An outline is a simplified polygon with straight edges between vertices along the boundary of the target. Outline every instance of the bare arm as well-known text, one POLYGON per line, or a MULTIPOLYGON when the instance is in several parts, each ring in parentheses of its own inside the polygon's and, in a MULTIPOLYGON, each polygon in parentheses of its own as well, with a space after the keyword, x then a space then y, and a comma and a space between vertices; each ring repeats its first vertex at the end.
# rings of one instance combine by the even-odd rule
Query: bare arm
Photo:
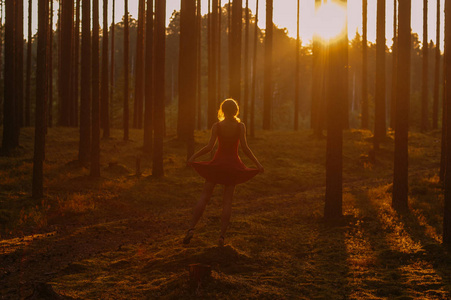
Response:
POLYGON ((247 142, 246 133, 246 128, 244 124, 242 123, 240 123, 240 141, 241 147, 243 151, 254 163, 257 167, 260 172, 264 172, 264 168, 263 167, 253 153, 249 147, 247 142))
POLYGON ((208 143, 208 144, 201 149, 197 152, 189 159, 187 163, 189 164, 195 161, 195 159, 208 153, 211 152, 214 147, 216 143, 217 137, 217 123, 216 123, 212 126, 210 139, 208 143))

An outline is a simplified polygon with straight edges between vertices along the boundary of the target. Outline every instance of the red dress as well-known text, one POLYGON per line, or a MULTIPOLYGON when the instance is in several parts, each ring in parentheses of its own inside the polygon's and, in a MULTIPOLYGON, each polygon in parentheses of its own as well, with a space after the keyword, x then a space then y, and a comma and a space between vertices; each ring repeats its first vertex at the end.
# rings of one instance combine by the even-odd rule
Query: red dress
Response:
POLYGON ((255 176, 260 172, 256 169, 247 168, 238 155, 238 147, 240 139, 240 126, 238 122, 236 131, 233 135, 228 137, 223 135, 221 131, 221 127, 220 123, 217 123, 217 132, 219 144, 218 150, 217 150, 213 159, 207 162, 194 162, 192 165, 197 172, 208 181, 214 183, 228 185, 234 185, 246 182, 255 176))

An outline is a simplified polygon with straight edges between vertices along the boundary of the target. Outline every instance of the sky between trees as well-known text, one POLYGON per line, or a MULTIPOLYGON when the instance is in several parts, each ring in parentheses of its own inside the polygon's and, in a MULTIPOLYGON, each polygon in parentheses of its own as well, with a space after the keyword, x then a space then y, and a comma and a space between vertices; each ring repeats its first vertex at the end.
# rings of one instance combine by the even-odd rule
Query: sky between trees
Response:
MULTIPOLYGON (((296 37, 296 6, 297 0, 279 0, 274 2, 274 23, 280 28, 287 28, 289 37, 296 37)), ((305 45, 309 43, 312 37, 315 25, 314 16, 314 0, 301 0, 300 33, 305 45)), ((348 32, 350 39, 355 36, 356 30, 361 34, 362 14, 362 0, 348 0, 348 32)), ((423 21, 422 17, 423 1, 417 0, 412 1, 412 28, 413 32, 418 33, 420 41, 422 40, 422 31, 423 21)), ((376 37, 376 0, 368 0, 368 41, 375 42, 376 37)), ((386 0, 386 37, 388 46, 392 46, 393 28, 393 0, 386 0)), ((429 24, 428 25, 428 37, 435 42, 436 18, 436 0, 429 0, 428 11, 429 24)), ((180 0, 167 0, 167 11, 166 15, 168 24, 173 11, 180 9, 180 0)), ((124 10, 123 0, 116 0, 116 22, 120 22, 122 18, 124 10)), ((133 18, 137 19, 138 5, 138 0, 131 0, 129 3, 129 12, 133 18)), ((265 28, 265 5, 264 1, 260 5, 259 13, 260 17, 259 24, 261 28, 265 28)), ((35 33, 37 27, 37 1, 33 1, 33 29, 35 33)), ((441 21, 441 35, 443 38, 444 0, 440 0, 442 13, 441 21)), ((28 0, 24 0, 24 17, 25 23, 28 19, 28 0)), ((202 0, 202 13, 206 14, 208 10, 208 0, 202 0)), ((54 9, 55 9, 54 24, 56 24, 57 20, 58 1, 55 0, 54 9)), ((255 0, 249 0, 249 5, 254 15, 255 12, 255 0)), ((109 0, 109 17, 111 20, 112 10, 112 0, 109 0)), ((27 37, 27 27, 25 26, 24 36, 27 37)), ((222 0, 222 6, 228 2, 228 0, 222 0)), ((100 24, 102 24, 102 14, 100 14, 100 24)), ((243 0, 243 8, 244 6, 246 0, 243 0)), ((442 40, 441 44, 443 48, 444 43, 442 40)))

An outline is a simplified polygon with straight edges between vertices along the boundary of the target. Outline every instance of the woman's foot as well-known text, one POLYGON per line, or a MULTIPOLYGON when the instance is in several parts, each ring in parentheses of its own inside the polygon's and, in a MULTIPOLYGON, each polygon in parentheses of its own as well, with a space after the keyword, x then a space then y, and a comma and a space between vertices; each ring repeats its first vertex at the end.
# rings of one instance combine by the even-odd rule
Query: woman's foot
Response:
POLYGON ((219 238, 218 243, 219 247, 224 247, 225 242, 224 241, 224 236, 221 235, 219 238))
POLYGON ((192 228, 188 230, 184 239, 183 240, 183 244, 189 244, 194 234, 194 228, 192 228))

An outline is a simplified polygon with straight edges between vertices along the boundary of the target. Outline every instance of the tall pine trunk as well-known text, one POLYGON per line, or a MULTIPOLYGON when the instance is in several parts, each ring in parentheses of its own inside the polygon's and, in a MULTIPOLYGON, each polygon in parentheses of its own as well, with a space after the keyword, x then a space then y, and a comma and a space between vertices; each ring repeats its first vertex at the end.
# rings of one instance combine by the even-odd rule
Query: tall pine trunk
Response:
POLYGON ((196 58, 197 53, 195 44, 196 42, 195 36, 196 18, 196 6, 194 1, 190 0, 182 0, 181 3, 180 30, 180 45, 179 68, 179 123, 179 129, 183 129, 178 132, 183 135, 178 137, 187 142, 187 158, 191 157, 194 152, 195 103, 196 95, 196 77, 191 75, 193 70, 195 70, 197 65, 196 58))
POLYGON ((81 53, 81 91, 80 106, 80 132, 79 155, 79 161, 82 166, 87 166, 90 160, 91 144, 91 107, 90 109, 91 101, 91 33, 90 14, 91 13, 90 6, 90 0, 82 0, 82 30, 81 53))
MULTIPOLYGON (((342 193, 343 141, 343 134, 344 116, 336 112, 342 111, 343 105, 346 101, 347 90, 346 81, 346 57, 344 54, 347 47, 345 29, 343 29, 338 38, 334 39, 329 42, 329 60, 328 71, 330 78, 328 82, 327 105, 327 135, 326 158, 326 189, 324 215, 326 220, 334 220, 342 217, 342 193)), ((332 0, 338 3, 342 3, 346 8, 347 4, 347 0, 332 0)))
POLYGON ((26 70, 26 79, 25 102, 25 126, 30 126, 31 124, 30 118, 31 110, 31 99, 30 95, 31 91, 31 71, 32 37, 32 33, 31 35, 32 27, 32 1, 30 0, 28 2, 28 36, 27 47, 26 70))
POLYGON ((202 125, 202 21, 201 4, 201 0, 197 0, 197 39, 197 45, 196 45, 198 53, 197 54, 197 75, 196 73, 197 79, 197 129, 201 131, 202 125))
POLYGON ((397 45, 398 41, 397 34, 397 1, 394 1, 394 5, 393 26, 393 35, 392 58, 392 89, 391 93, 390 114, 390 127, 394 130, 396 105, 397 73, 397 50, 398 46, 397 45))
POLYGON ((403 211, 408 209, 408 121, 410 97, 410 80, 411 30, 411 0, 399 1, 398 53, 397 92, 396 100, 395 133, 394 166, 393 197, 392 202, 392 206, 397 210, 403 211))
POLYGON ((386 44, 385 39, 385 0, 377 0, 377 28, 376 51, 376 76, 375 99, 375 125, 373 143, 375 150, 379 148, 379 143, 382 142, 386 135, 386 126, 385 103, 386 90, 385 77, 385 48, 386 44))
POLYGON ((124 30, 123 47, 124 55, 123 59, 124 79, 123 107, 123 124, 124 134, 123 139, 128 141, 129 137, 129 25, 128 4, 128 0, 124 0, 124 30))
POLYGON ((435 59, 434 82, 434 96, 433 100, 432 123, 432 128, 437 130, 438 126, 439 99, 440 91, 439 93, 440 81, 440 67, 441 63, 440 42, 440 20, 441 16, 440 5, 440 0, 436 0, 437 4, 436 29, 436 40, 435 59))
POLYGON ((135 75, 134 111, 133 118, 133 122, 134 128, 142 129, 143 113, 143 107, 144 103, 143 99, 144 95, 144 68, 143 64, 144 52, 144 44, 145 40, 144 36, 145 16, 145 0, 139 0, 138 15, 138 28, 137 35, 136 52, 135 75))
MULTIPOLYGON (((115 73, 115 0, 112 0, 112 13, 111 34, 111 49, 110 56, 111 54, 110 71, 110 91, 109 95, 110 99, 110 104, 113 108, 114 100, 114 95, 115 73)), ((114 119, 112 113, 113 113, 113 109, 112 109, 111 110, 111 117, 112 121, 114 119)))
POLYGON ((209 15, 209 38, 210 36, 209 45, 208 73, 208 104, 207 108, 208 112, 208 125, 209 129, 217 119, 216 115, 217 107, 217 57, 217 46, 218 32, 217 28, 218 22, 218 0, 212 0, 211 11, 209 15))
POLYGON ((145 101, 144 124, 143 151, 148 154, 152 153, 153 141, 153 121, 154 87, 154 59, 153 61, 154 51, 153 47, 154 45, 154 28, 153 5, 153 0, 147 0, 146 34, 145 66, 145 101))
POLYGON ((108 34, 108 0, 103 0, 103 28, 102 51, 102 56, 101 79, 101 122, 103 130, 103 138, 109 138, 110 134, 109 106, 109 96, 108 61, 108 47, 109 41, 108 34))
POLYGON ((74 99, 73 100, 73 116, 74 122, 73 126, 78 126, 79 106, 79 91, 80 83, 79 79, 80 61, 80 54, 79 56, 80 50, 80 0, 76 0, 76 10, 75 17, 76 19, 74 29, 75 27, 74 34, 74 41, 73 50, 74 60, 72 84, 73 94, 74 99))
POLYGON ((369 115, 368 94, 368 78, 367 80, 368 72, 368 62, 367 39, 367 16, 368 0, 362 0, 362 18, 363 22, 362 27, 362 89, 361 122, 361 128, 365 129, 369 128, 369 115))
POLYGON ((72 126, 73 124, 71 116, 72 115, 73 101, 74 97, 73 96, 71 87, 72 85, 72 72, 73 64, 72 53, 73 40, 72 36, 73 28, 73 20, 74 0, 66 0, 62 1, 61 14, 61 20, 60 18, 61 26, 60 36, 61 44, 61 69, 59 81, 60 81, 59 100, 61 106, 59 110, 59 125, 64 126, 72 126))
POLYGON ((17 132, 16 128, 18 125, 16 111, 16 101, 15 70, 15 37, 14 33, 15 23, 15 1, 5 1, 5 14, 4 57, 4 86, 3 119, 2 153, 6 155, 10 155, 12 150, 17 146, 15 142, 15 136, 17 132))
POLYGON ((230 65, 231 69, 229 74, 230 90, 230 96, 234 99, 240 104, 242 103, 241 92, 241 66, 242 32, 242 0, 233 0, 232 8, 231 25, 231 61, 230 65))
POLYGON ((38 1, 38 34, 37 57, 36 82, 36 103, 35 140, 34 148, 33 169, 32 196, 36 199, 44 197, 43 181, 43 166, 45 154, 45 131, 46 125, 45 110, 45 105, 47 90, 46 80, 47 76, 47 45, 48 39, 47 31, 49 28, 49 1, 38 1))
POLYGON ((422 51, 423 57, 422 62, 423 60, 422 79, 422 99, 421 104, 422 102, 421 117, 421 129, 423 132, 429 129, 429 112, 428 105, 429 87, 428 89, 429 81, 428 73, 429 69, 429 60, 428 47, 429 49, 428 32, 428 0, 423 0, 423 47, 422 51))
POLYGON ((218 105, 221 100, 222 96, 222 87, 221 80, 222 82, 221 62, 221 56, 222 48, 221 50, 222 38, 221 40, 222 34, 221 30, 222 24, 222 13, 221 0, 218 0, 218 22, 217 31, 218 29, 217 36, 217 101, 216 101, 218 105))
POLYGON ((164 176, 163 159, 163 143, 165 131, 165 53, 165 36, 166 0, 155 0, 155 47, 155 67, 154 71, 155 81, 154 80, 155 88, 154 115, 154 138, 153 142, 154 146, 152 172, 153 176, 159 177, 164 176))
POLYGON ((99 56, 99 0, 93 0, 92 21, 93 21, 92 38, 92 135, 91 158, 91 164, 90 175, 93 177, 100 177, 100 99, 99 56))
POLYGON ((48 58, 48 70, 47 68, 48 76, 48 80, 47 84, 48 88, 47 106, 47 126, 51 128, 53 125, 53 68, 53 42, 54 38, 53 29, 53 16, 54 12, 53 5, 54 0, 50 0, 49 21, 50 19, 48 33, 49 37, 49 41, 47 46, 49 55, 48 58))
POLYGON ((264 92, 263 115, 263 130, 271 130, 271 120, 272 98, 272 60, 273 38, 273 0, 266 0, 266 20, 265 43, 265 49, 264 72, 264 92))
POLYGON ((249 109, 249 97, 250 85, 249 81, 250 79, 249 53, 249 43, 250 21, 249 2, 250 1, 246 0, 245 17, 245 37, 244 44, 245 42, 244 49, 244 90, 243 103, 244 110, 243 119, 244 123, 248 123, 249 109))
POLYGON ((297 0, 297 28, 296 49, 296 57, 295 78, 295 96, 294 103, 294 130, 297 131, 299 127, 299 104, 300 84, 299 79, 300 81, 300 33, 299 29, 300 13, 300 0, 297 0))
POLYGON ((254 29, 253 52, 252 75, 252 85, 251 89, 252 95, 251 94, 250 115, 250 135, 251 137, 255 137, 255 110, 256 94, 256 90, 257 62, 257 57, 258 35, 258 15, 259 1, 257 0, 256 3, 256 9, 254 29))
MULTIPOLYGON (((446 109, 445 113, 446 123, 446 142, 449 146, 451 142, 451 122, 449 122, 449 116, 451 116, 451 93, 448 91, 451 91, 451 51, 449 51, 451 43, 451 0, 445 0, 445 90, 446 88, 444 101, 446 109)), ((451 171, 451 157, 449 150, 451 147, 447 146, 446 161, 446 169, 444 181, 444 207, 443 230, 443 242, 451 251, 451 171)))
POLYGON ((23 24, 24 13, 23 8, 23 0, 16 0, 16 4, 15 7, 16 11, 15 22, 15 51, 15 69, 15 73, 16 97, 16 109, 17 125, 15 128, 14 142, 17 147, 19 145, 19 141, 20 129, 24 123, 24 73, 23 48, 24 50, 23 37, 24 37, 23 32, 24 31, 23 24))

